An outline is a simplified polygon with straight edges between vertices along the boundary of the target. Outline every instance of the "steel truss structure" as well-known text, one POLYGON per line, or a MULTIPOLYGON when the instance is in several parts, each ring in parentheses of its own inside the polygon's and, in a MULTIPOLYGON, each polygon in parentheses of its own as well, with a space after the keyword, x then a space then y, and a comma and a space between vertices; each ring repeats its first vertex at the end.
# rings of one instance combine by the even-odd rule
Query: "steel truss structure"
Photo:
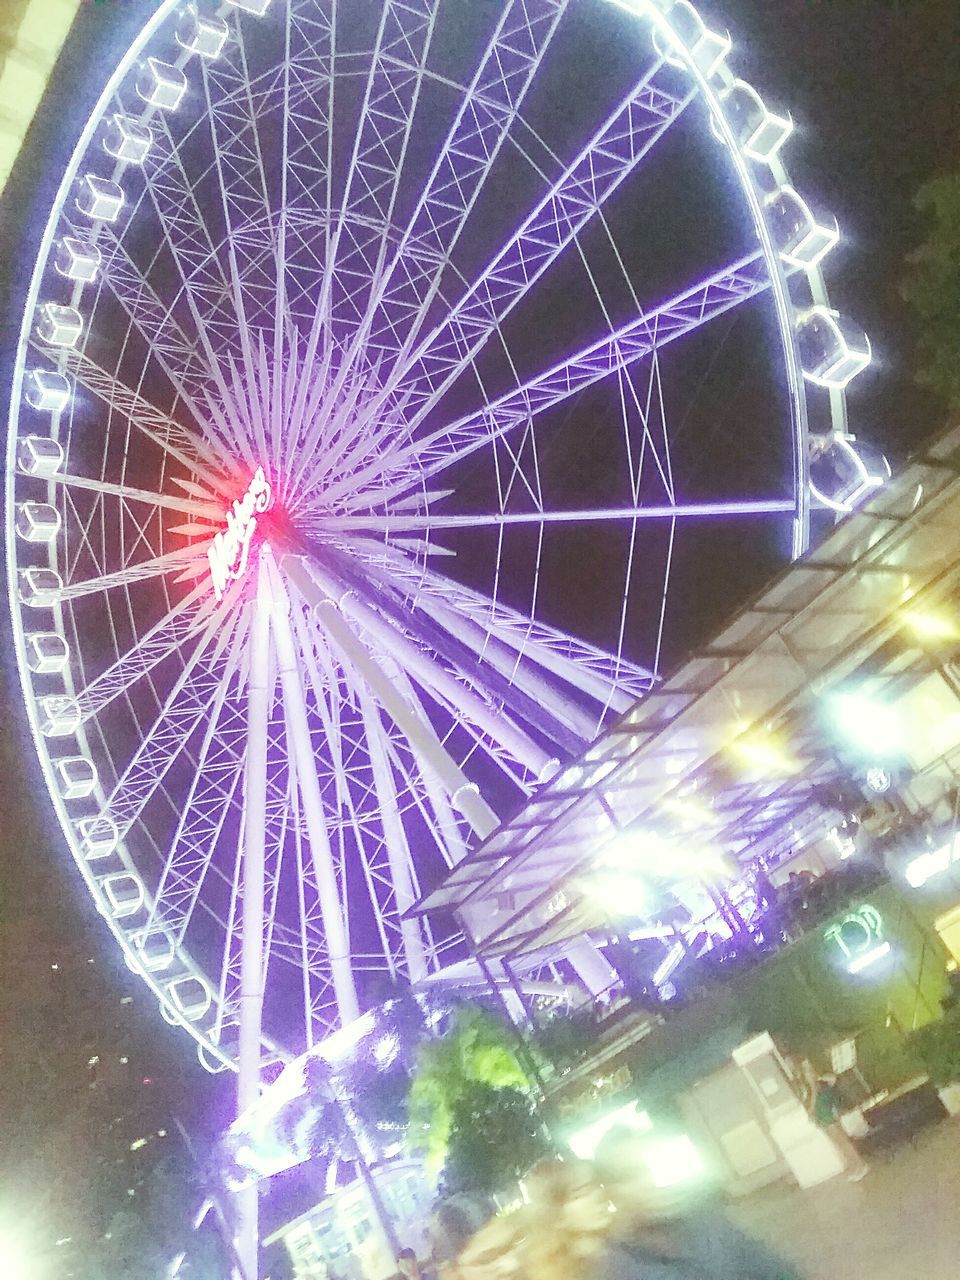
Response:
MULTIPOLYGON (((606 936, 611 930, 611 913, 590 889, 588 874, 625 832, 641 842, 651 831, 678 848, 711 845, 729 853, 732 867, 762 861, 771 867, 828 838, 845 815, 830 801, 844 775, 844 747, 831 742, 823 727, 825 698, 846 683, 870 687, 881 697, 904 692, 939 672, 956 695, 956 661, 943 662, 956 648, 956 637, 925 639, 910 629, 910 610, 924 618, 951 611, 960 578, 960 537, 953 514, 959 493, 960 432, 952 432, 915 460, 878 495, 771 585, 682 667, 643 697, 633 709, 452 871, 446 882, 417 905, 420 911, 456 910, 471 924, 479 951, 492 960, 555 952, 583 935, 606 936), (759 748, 767 741, 778 749, 737 752, 737 742, 759 748)), ((931 744, 905 795, 910 808, 950 820, 960 764, 954 745, 945 756, 931 744)))
MULTIPOLYGON (((674 546, 691 522, 786 521, 796 554, 807 544, 811 501, 847 510, 881 480, 847 432, 844 387, 869 361, 869 342, 830 308, 820 267, 839 236, 793 189, 779 157, 791 126, 731 71, 731 46, 684 0, 450 0, 221 0, 161 0, 103 91, 64 172, 29 289, 14 372, 6 475, 11 606, 24 693, 48 789, 87 887, 168 1020, 189 1030, 210 1070, 241 1067, 241 1097, 254 1097, 262 1067, 308 1049, 400 983, 425 983, 465 957, 455 922, 412 915, 413 903, 657 681, 674 546), (772 451, 770 485, 743 488, 732 442, 675 453, 697 387, 734 332, 763 373, 757 389, 766 417, 739 447, 772 451), (694 170, 696 226, 677 268, 665 192, 694 170), (656 295, 642 281, 658 252, 636 229, 665 227, 656 295), (686 484, 690 456, 706 461, 710 483, 686 484), (610 62, 601 83, 584 68, 590 49, 610 62), (827 458, 840 479, 814 484, 813 460, 827 458), (576 597, 598 583, 608 611, 576 597), (710 186, 718 160, 733 184, 710 186)), ((548 962, 596 989, 610 979, 606 961, 585 949, 548 962)))

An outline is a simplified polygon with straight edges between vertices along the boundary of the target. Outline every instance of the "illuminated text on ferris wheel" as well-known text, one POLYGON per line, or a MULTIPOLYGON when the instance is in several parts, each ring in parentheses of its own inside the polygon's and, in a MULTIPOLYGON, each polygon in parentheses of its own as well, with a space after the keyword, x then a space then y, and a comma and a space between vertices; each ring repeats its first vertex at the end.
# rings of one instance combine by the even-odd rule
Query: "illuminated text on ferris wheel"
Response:
POLYGON ((241 578, 246 569, 251 541, 257 523, 256 515, 267 511, 272 503, 272 491, 262 467, 257 469, 243 498, 234 501, 226 516, 226 529, 218 532, 208 550, 208 557, 212 582, 217 601, 221 599, 229 580, 241 578))

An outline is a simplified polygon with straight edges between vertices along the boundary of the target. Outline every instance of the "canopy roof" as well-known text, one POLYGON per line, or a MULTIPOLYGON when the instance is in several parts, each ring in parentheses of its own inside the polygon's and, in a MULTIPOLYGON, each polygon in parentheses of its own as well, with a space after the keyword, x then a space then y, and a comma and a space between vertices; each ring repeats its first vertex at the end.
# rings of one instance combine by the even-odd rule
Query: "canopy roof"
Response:
MULTIPOLYGON (((839 819, 828 798, 832 787, 850 772, 824 725, 824 693, 855 676, 857 685, 898 682, 898 693, 936 675, 942 659, 905 631, 904 609, 931 609, 948 599, 960 575, 960 428, 909 464, 863 508, 847 517, 804 559, 791 566, 673 675, 644 695, 614 727, 531 797, 521 810, 470 852, 413 910, 419 914, 447 908, 460 913, 483 956, 516 957, 592 931, 610 933, 610 913, 583 878, 624 839, 655 833, 660 851, 707 844, 743 865, 759 858, 773 864, 826 835, 839 819)), ((930 772, 929 760, 914 761, 917 773, 930 772)), ((669 865, 657 869, 669 879, 669 865)))

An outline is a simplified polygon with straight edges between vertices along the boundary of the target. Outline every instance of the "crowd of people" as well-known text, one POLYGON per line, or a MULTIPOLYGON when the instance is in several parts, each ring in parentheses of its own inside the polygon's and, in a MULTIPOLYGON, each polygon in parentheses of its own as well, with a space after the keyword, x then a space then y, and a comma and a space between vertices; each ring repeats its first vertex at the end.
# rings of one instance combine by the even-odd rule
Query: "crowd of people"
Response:
POLYGON ((705 1203, 684 1184, 660 1185, 646 1159, 643 1136, 630 1128, 615 1128, 605 1136, 591 1162, 572 1157, 544 1160, 531 1171, 524 1183, 524 1201, 518 1208, 498 1213, 481 1201, 461 1198, 442 1203, 435 1212, 432 1227, 432 1253, 423 1270, 409 1249, 398 1261, 405 1280, 799 1280, 787 1264, 735 1227, 722 1211, 705 1203))

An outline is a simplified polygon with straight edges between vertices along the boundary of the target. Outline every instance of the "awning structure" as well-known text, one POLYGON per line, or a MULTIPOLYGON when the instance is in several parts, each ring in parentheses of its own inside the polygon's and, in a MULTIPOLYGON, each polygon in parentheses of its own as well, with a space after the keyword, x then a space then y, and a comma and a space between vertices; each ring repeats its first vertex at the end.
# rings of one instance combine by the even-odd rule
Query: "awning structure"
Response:
MULTIPOLYGON (((419 914, 447 908, 459 912, 485 957, 519 957, 592 931, 610 933, 610 911, 591 891, 584 878, 626 834, 655 833, 661 850, 706 843, 743 866, 761 857, 772 865, 827 836, 841 816, 829 798, 853 769, 825 722, 827 691, 849 686, 938 700, 931 682, 946 682, 945 702, 956 700, 944 646, 954 651, 958 643, 910 629, 910 621, 944 606, 960 579, 960 428, 904 468, 868 505, 845 519, 803 560, 792 566, 674 674, 644 696, 622 720, 533 796, 519 813, 472 851, 415 909, 419 914)), ((954 730, 932 746, 907 747, 911 776, 906 802, 929 815, 957 779, 960 733, 954 730)))

